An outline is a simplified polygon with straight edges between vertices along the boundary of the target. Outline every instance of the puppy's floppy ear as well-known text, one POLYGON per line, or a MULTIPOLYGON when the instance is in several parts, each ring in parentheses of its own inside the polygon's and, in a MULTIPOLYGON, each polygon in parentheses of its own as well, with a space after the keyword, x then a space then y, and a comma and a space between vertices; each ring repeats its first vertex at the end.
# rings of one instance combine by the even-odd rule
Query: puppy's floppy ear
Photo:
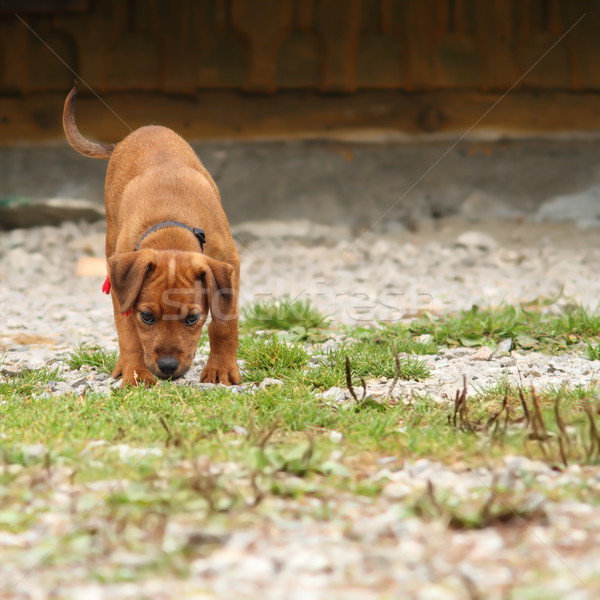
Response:
POLYGON ((154 251, 145 249, 138 252, 129 252, 117 254, 110 257, 108 261, 110 282, 120 307, 120 312, 124 313, 132 309, 135 302, 139 294, 145 278, 155 268, 154 251))
POLYGON ((196 277, 207 290, 211 314, 213 319, 228 320, 235 317, 236 303, 233 275, 233 267, 227 263, 215 260, 206 256, 198 256, 194 266, 196 273, 196 277))

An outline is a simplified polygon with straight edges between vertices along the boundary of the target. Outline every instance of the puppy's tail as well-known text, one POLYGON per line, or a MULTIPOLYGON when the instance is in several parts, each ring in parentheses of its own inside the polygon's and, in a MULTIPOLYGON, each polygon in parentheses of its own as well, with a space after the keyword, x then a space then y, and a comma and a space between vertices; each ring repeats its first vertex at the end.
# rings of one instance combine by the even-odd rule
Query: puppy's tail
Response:
POLYGON ((90 141, 83 137, 76 126, 74 114, 75 101, 78 89, 77 82, 75 82, 74 86, 68 95, 65 101, 63 113, 63 128, 67 139, 70 145, 78 152, 89 157, 103 159, 109 159, 116 146, 115 144, 103 144, 90 141))

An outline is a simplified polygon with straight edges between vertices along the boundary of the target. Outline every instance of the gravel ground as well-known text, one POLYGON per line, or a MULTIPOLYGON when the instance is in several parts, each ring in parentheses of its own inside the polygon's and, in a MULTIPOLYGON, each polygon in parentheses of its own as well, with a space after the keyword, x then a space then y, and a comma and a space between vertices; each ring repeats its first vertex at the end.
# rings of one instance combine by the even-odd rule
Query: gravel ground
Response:
MULTIPOLYGON (((580 232, 569 227, 518 225, 500 221, 476 231, 464 230, 468 224, 459 222, 435 229, 424 227, 421 232, 369 233, 362 238, 352 238, 347 227, 330 227, 299 221, 250 223, 234 228, 242 257, 242 306, 256 299, 278 298, 284 295, 309 299, 319 308, 339 322, 368 325, 380 320, 394 321, 412 317, 419 311, 445 312, 456 309, 533 300, 540 297, 560 297, 552 309, 560 310, 573 301, 595 308, 600 296, 599 249, 592 244, 597 230, 580 232), (496 238, 485 231, 494 228, 496 238)), ((3 321, 0 327, 0 347, 6 352, 3 362, 5 369, 35 368, 60 359, 78 343, 98 344, 109 349, 117 348, 110 300, 100 290, 103 278, 75 276, 78 260, 90 256, 103 257, 104 224, 66 223, 59 227, 46 227, 0 233, 0 302, 3 308, 3 321)), ((426 359, 434 372, 428 381, 408 387, 442 398, 452 396, 466 374, 474 391, 503 376, 513 381, 535 379, 536 386, 588 383, 595 378, 600 365, 573 354, 551 357, 533 353, 526 354, 498 352, 487 362, 473 349, 451 349, 426 359)), ((192 382, 206 357, 197 356, 197 369, 186 378, 192 382)), ((81 379, 78 373, 70 375, 75 381, 81 379)))
MULTIPOLYGON (((189 581, 148 580, 141 586, 119 584, 103 587, 71 581, 70 596, 92 598, 258 598, 291 600, 418 597, 423 598, 595 598, 600 592, 600 509, 593 504, 550 500, 553 488, 588 485, 596 495, 600 486, 600 469, 574 466, 560 473, 521 457, 507 457, 497 472, 513 490, 522 490, 525 502, 541 504, 545 519, 524 527, 454 531, 438 520, 428 523, 405 513, 401 500, 423 491, 428 480, 462 498, 488 488, 494 474, 490 470, 470 471, 462 465, 446 466, 427 461, 383 466, 378 476, 389 478, 385 493, 377 499, 339 497, 332 522, 274 521, 268 526, 237 532, 218 550, 191 564, 189 581), (544 492, 541 496, 532 491, 531 480, 544 492)), ((595 308, 600 291, 599 250, 592 244, 597 230, 578 231, 569 226, 545 226, 506 222, 476 226, 452 221, 438 228, 428 225, 413 233, 404 230, 369 233, 357 243, 344 226, 326 227, 304 222, 262 222, 236 226, 242 258, 242 304, 257 298, 304 295, 341 322, 405 319, 424 309, 438 312, 505 301, 511 303, 562 294, 554 308, 576 301, 595 308)), ((0 336, 3 374, 60 362, 75 344, 90 343, 117 348, 110 300, 100 292, 102 277, 75 277, 76 261, 85 256, 103 256, 103 224, 65 224, 59 227, 0 233, 0 303, 3 308, 0 336)), ((472 349, 451 349, 425 358, 433 373, 426 382, 402 384, 395 393, 427 392, 440 402, 454 395, 466 373, 472 391, 503 378, 536 382, 536 387, 585 384, 596 380, 600 365, 573 354, 547 356, 537 353, 500 352, 485 361, 472 349)), ((88 388, 110 393, 111 379, 86 370, 66 373, 66 380, 47 393, 59 395, 69 388, 82 391, 88 388)), ((27 582, 29 597, 48 598, 47 583, 60 574, 42 573, 27 582)), ((198 356, 193 370, 181 384, 195 385, 205 357, 198 356)), ((388 386, 385 380, 371 382, 369 392, 375 396, 388 386)), ((334 400, 343 401, 347 392, 334 389, 326 393, 334 400)), ((18 570, 3 571, 5 583, 20 578, 18 570)), ((1 538, 0 546, 17 541, 1 538)))
MULTIPOLYGON (((389 600, 396 598, 456 599, 553 598, 597 599, 600 586, 598 563, 600 556, 600 509, 595 505, 574 500, 555 501, 556 490, 585 486, 592 498, 600 491, 599 469, 572 466, 559 473, 543 463, 509 455, 496 467, 471 470, 460 464, 450 467, 424 459, 411 463, 389 462, 372 476, 389 481, 378 499, 341 493, 334 498, 277 498, 262 506, 262 516, 255 526, 246 526, 231 533, 215 533, 219 547, 190 562, 187 579, 148 577, 141 583, 121 582, 100 583, 87 576, 83 566, 36 564, 45 540, 69 533, 79 520, 73 513, 73 500, 80 495, 100 498, 107 488, 114 489, 114 482, 71 485, 71 469, 53 469, 51 483, 57 490, 45 517, 34 530, 18 533, 0 532, 3 559, 0 565, 0 598, 45 598, 139 599, 226 598, 280 600, 389 600), (494 479, 517 499, 511 506, 537 514, 534 518, 473 530, 456 528, 444 517, 430 520, 417 517, 410 508, 424 496, 429 482, 435 482, 436 497, 480 507, 487 501, 494 479), (33 569, 24 575, 23 556, 33 569), (314 518, 321 511, 331 515, 325 519, 314 518), (1 592, 18 589, 21 595, 1 592)), ((207 535, 193 513, 171 517, 160 546, 167 552, 207 535)), ((123 552, 96 557, 92 569, 101 574, 108 564, 141 565, 153 557, 123 552)), ((145 449, 118 446, 121 455, 139 456, 145 449)), ((82 518, 94 523, 85 513, 82 518)))

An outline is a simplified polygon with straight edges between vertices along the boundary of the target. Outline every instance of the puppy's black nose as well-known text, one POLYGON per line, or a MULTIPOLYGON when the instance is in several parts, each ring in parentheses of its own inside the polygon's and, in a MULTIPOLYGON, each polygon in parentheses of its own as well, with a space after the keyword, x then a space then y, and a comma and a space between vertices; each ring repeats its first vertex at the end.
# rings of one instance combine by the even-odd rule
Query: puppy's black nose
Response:
POLYGON ((176 358, 172 357, 165 357, 158 359, 157 364, 160 371, 164 376, 168 377, 173 375, 177 370, 179 366, 179 362, 176 358))

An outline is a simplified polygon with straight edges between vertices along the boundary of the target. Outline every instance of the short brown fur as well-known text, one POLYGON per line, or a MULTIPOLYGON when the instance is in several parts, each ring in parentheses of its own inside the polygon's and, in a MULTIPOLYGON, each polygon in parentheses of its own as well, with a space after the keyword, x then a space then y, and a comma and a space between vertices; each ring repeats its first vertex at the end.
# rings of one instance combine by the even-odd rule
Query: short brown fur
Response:
POLYGON ((170 363, 167 376, 180 377, 190 368, 208 312, 212 314, 209 326, 210 355, 201 376, 202 382, 234 384, 241 380, 236 360, 238 328, 239 256, 234 244, 216 185, 189 145, 172 130, 158 126, 148 126, 137 129, 116 145, 104 145, 88 141, 77 130, 74 117, 75 86, 65 101, 63 123, 67 139, 74 149, 87 156, 110 159, 105 184, 105 204, 107 220, 106 252, 120 353, 113 377, 122 377, 123 384, 155 384, 157 377, 165 377, 165 363, 170 363), (205 230, 206 243, 202 254, 197 238, 185 228, 169 227, 152 232, 141 243, 139 251, 134 251, 137 243, 150 228, 163 221, 176 221, 205 230), (154 323, 146 324, 141 313, 153 315, 154 323), (199 318, 196 323, 186 325, 186 318, 199 318))

